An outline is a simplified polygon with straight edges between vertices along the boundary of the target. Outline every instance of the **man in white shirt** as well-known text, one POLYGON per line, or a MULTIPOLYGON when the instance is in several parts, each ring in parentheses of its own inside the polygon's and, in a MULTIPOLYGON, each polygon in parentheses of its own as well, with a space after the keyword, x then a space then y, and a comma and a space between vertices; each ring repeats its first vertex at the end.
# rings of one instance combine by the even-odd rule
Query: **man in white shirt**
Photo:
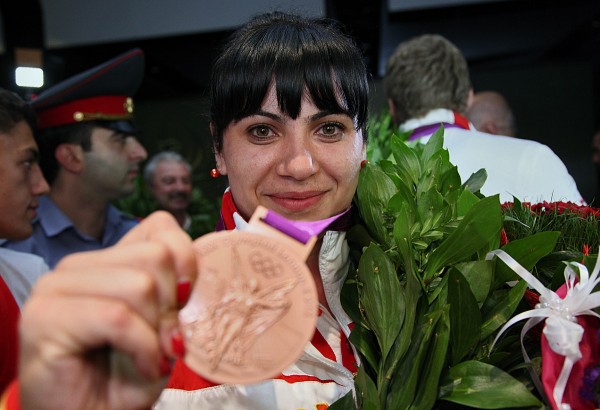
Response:
POLYGON ((568 201, 581 204, 585 202, 578 190, 575 182, 562 161, 549 147, 538 142, 479 132, 464 116, 473 94, 466 60, 459 50, 446 39, 438 35, 423 35, 400 44, 388 61, 385 80, 385 87, 392 116, 402 132, 411 131, 410 141, 426 141, 443 123, 444 127, 444 146, 448 149, 451 162, 456 165, 463 183, 475 172, 484 167, 487 172, 487 179, 480 192, 487 196, 499 194, 501 202, 512 202, 515 197, 521 201, 533 202, 548 201, 568 201))

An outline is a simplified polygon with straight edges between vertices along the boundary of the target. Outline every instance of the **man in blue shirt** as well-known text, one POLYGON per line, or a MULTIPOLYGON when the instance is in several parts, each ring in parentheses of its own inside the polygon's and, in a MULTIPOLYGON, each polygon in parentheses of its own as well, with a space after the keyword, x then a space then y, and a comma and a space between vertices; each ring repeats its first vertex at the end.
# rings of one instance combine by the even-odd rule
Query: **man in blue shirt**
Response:
POLYGON ((51 189, 49 196, 41 197, 32 237, 22 241, 7 241, 2 246, 12 249, 40 255, 52 269, 63 256, 74 252, 92 250, 107 247, 117 242, 137 221, 120 213, 110 202, 132 193, 139 170, 139 165, 148 155, 135 136, 138 131, 132 122, 133 108, 131 97, 140 86, 144 71, 144 56, 142 50, 134 49, 107 62, 68 79, 48 89, 33 100, 32 105, 36 112, 41 138, 41 165, 51 189))

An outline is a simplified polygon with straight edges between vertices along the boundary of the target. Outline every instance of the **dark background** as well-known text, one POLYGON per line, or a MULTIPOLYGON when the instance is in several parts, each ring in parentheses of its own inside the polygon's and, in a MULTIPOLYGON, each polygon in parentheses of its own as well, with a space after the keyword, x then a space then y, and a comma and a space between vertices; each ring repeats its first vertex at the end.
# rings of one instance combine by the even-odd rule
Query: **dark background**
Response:
MULTIPOLYGON (((426 7, 398 7, 387 1, 326 0, 323 4, 324 14, 345 23, 364 52, 373 77, 372 112, 379 112, 385 105, 381 81, 386 59, 400 41, 422 33, 440 33, 458 46, 469 60, 474 91, 495 90, 504 94, 515 112, 519 136, 540 141, 550 146, 563 160, 576 180, 581 192, 589 202, 596 191, 597 176, 591 158, 591 137, 600 124, 598 104, 600 93, 600 0, 545 1, 533 0, 461 0, 433 1, 426 7)), ((44 5, 52 4, 52 0, 40 4, 39 0, 2 1, 0 5, 4 32, 4 52, 0 57, 0 86, 13 89, 25 97, 40 90, 18 89, 14 84, 14 47, 42 48, 45 74, 45 87, 109 59, 133 47, 142 47, 146 56, 146 76, 136 99, 136 116, 144 131, 143 141, 150 154, 166 148, 174 149, 185 155, 194 165, 196 182, 209 192, 219 196, 224 185, 207 177, 213 163, 208 133, 205 90, 213 58, 231 29, 193 32, 186 34, 60 47, 47 48, 44 27, 44 5)), ((68 19, 78 19, 66 11, 68 19)), ((81 20, 82 27, 89 23, 81 20)), ((109 20, 105 29, 110 30, 109 20)))

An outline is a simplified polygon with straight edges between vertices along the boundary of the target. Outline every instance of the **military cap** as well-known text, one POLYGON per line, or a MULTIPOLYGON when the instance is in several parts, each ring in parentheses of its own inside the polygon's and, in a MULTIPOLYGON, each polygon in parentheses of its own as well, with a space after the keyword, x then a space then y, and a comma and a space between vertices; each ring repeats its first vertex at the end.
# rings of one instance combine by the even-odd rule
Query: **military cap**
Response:
POLYGON ((144 73, 144 55, 141 49, 133 49, 106 62, 67 79, 47 89, 34 98, 31 103, 37 115, 38 127, 42 129, 88 121, 100 121, 104 127, 114 129, 129 134, 135 134, 137 130, 132 121, 133 115, 133 103, 132 96, 136 93, 142 82, 144 73))

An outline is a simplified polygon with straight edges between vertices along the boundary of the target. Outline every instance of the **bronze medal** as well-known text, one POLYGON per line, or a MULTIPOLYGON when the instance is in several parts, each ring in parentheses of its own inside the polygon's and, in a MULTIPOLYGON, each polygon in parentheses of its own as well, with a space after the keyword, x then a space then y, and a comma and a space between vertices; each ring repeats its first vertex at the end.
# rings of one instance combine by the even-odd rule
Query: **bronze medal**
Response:
POLYGON ((187 305, 180 311, 179 318, 186 347, 185 363, 193 370, 207 379, 218 383, 249 384, 275 377, 299 358, 314 332, 318 308, 317 292, 311 273, 297 250, 279 238, 264 234, 241 231, 223 231, 205 235, 195 241, 193 245, 198 257, 198 277, 187 305))

